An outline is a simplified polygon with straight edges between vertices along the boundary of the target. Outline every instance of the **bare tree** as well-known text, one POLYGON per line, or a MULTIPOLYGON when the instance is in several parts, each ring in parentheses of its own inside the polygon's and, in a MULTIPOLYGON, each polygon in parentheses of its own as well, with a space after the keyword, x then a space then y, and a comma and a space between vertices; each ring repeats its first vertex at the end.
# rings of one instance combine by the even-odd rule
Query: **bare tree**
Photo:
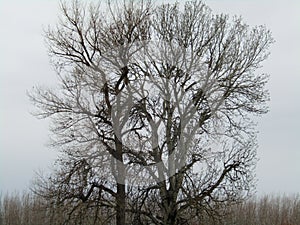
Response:
POLYGON ((245 199, 252 189, 254 177, 252 173, 256 162, 256 132, 251 116, 267 113, 266 103, 268 96, 265 86, 268 76, 256 72, 268 55, 268 49, 273 40, 269 31, 263 26, 250 28, 239 18, 230 19, 227 15, 213 15, 208 7, 200 1, 187 2, 181 10, 178 4, 166 4, 154 7, 150 1, 135 1, 131 0, 119 5, 108 2, 103 13, 99 5, 84 6, 75 0, 70 7, 62 5, 63 16, 56 28, 49 29, 46 33, 49 48, 61 85, 61 90, 47 90, 40 87, 29 95, 40 110, 37 114, 40 118, 53 117, 53 143, 62 150, 61 169, 50 182, 53 187, 47 190, 48 181, 40 188, 64 201, 76 201, 96 203, 98 207, 109 207, 116 210, 116 223, 124 225, 126 212, 133 215, 134 221, 140 224, 148 221, 157 224, 188 224, 197 218, 201 220, 205 214, 213 216, 224 206, 245 199))

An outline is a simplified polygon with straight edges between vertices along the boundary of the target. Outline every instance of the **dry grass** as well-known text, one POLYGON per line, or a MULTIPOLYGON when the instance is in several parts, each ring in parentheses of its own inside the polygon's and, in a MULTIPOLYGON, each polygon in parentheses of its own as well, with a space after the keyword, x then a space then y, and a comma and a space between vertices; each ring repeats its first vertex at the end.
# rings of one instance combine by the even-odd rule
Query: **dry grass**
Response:
POLYGON ((221 221, 217 223, 211 222, 208 224, 229 225, 300 225, 300 195, 266 195, 259 198, 255 198, 251 199, 244 203, 234 206, 230 207, 227 211, 228 213, 226 218, 221 221))
MULTIPOLYGON (((254 198, 242 204, 226 208, 227 216, 220 221, 211 220, 210 218, 205 218, 205 220, 195 224, 216 225, 300 225, 300 195, 266 195, 266 196, 254 198)), ((31 194, 25 193, 20 195, 20 194, 15 193, 13 194, 0 195, 0 225, 41 225, 39 224, 50 225, 61 224, 65 215, 62 215, 61 210, 55 210, 55 208, 50 209, 46 209, 45 202, 41 199, 31 194)), ((87 216, 85 225, 92 224, 88 222, 88 214, 87 216)))

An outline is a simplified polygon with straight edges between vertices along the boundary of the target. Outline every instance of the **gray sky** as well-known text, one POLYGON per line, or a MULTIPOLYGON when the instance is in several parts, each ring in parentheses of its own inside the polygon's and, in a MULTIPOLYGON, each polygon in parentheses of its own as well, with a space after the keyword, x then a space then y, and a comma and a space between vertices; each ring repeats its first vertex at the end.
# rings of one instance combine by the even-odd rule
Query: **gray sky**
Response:
MULTIPOLYGON (((58 0, 0 0, 0 27, 1 31, 0 42, 0 175, 0 192, 15 191, 21 191, 28 188, 35 171, 40 169, 47 170, 55 158, 56 152, 46 147, 49 134, 47 121, 38 120, 28 113, 33 109, 26 95, 26 90, 30 90, 36 84, 52 84, 55 80, 55 74, 51 68, 45 47, 43 43, 42 29, 49 24, 54 24, 58 15, 58 0)), ((262 71, 271 75, 268 87, 271 93, 270 112, 259 119, 259 144, 258 155, 260 159, 257 168, 258 185, 257 190, 259 194, 268 193, 294 193, 300 191, 300 121, 298 117, 300 113, 300 24, 300 0, 206 0, 205 2, 216 12, 241 15, 249 25, 265 24, 271 30, 276 41, 271 50, 271 56, 265 63, 262 71)))

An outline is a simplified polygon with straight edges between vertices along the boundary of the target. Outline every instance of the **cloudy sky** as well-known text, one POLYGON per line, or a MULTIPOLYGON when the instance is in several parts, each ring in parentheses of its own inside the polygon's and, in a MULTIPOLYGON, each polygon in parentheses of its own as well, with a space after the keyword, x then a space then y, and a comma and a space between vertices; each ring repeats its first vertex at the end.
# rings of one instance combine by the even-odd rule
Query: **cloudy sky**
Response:
MULTIPOLYGON (((56 152, 46 147, 49 136, 48 127, 48 122, 39 120, 29 114, 33 109, 26 95, 26 91, 38 84, 49 84, 55 82, 55 74, 51 68, 42 36, 43 30, 49 24, 54 24, 59 14, 57 0, 0 0, 0 128, 0 192, 15 191, 21 191, 28 188, 35 172, 39 170, 48 170, 56 156, 56 152)), ((300 118, 300 61, 300 0, 206 0, 205 2, 217 13, 224 13, 242 15, 245 21, 251 25, 265 24, 272 31, 276 42, 271 49, 271 55, 264 65, 263 71, 271 75, 268 87, 271 93, 270 112, 259 120, 259 144, 258 155, 260 159, 256 170, 258 181, 257 190, 259 194, 268 193, 294 193, 300 191, 300 118)))

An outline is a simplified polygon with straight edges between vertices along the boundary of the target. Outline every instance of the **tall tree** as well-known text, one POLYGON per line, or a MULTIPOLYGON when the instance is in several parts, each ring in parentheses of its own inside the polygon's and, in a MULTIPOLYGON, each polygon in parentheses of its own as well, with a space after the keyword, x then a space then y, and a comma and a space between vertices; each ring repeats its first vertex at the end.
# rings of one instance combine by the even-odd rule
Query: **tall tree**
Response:
POLYGON ((116 224, 126 224, 125 212, 132 213, 136 222, 143 223, 148 220, 153 223, 170 225, 188 223, 196 218, 201 219, 204 213, 215 215, 224 204, 235 203, 244 199, 252 188, 254 176, 253 171, 256 161, 256 132, 251 117, 267 112, 266 103, 268 96, 265 86, 268 76, 256 72, 268 55, 268 49, 273 40, 269 31, 263 26, 250 28, 239 18, 230 19, 227 15, 213 15, 208 7, 200 1, 186 2, 181 9, 177 3, 152 6, 150 1, 136 1, 130 0, 118 5, 106 4, 106 10, 102 11, 100 5, 92 5, 88 8, 75 0, 71 6, 62 5, 63 17, 57 27, 49 29, 46 33, 49 49, 62 86, 60 90, 49 90, 39 88, 29 95, 40 110, 37 115, 41 117, 53 117, 54 143, 63 151, 62 164, 63 172, 57 174, 61 179, 49 183, 60 183, 54 187, 70 199, 85 201, 92 198, 94 202, 101 202, 105 207, 109 206, 116 210, 116 224))

